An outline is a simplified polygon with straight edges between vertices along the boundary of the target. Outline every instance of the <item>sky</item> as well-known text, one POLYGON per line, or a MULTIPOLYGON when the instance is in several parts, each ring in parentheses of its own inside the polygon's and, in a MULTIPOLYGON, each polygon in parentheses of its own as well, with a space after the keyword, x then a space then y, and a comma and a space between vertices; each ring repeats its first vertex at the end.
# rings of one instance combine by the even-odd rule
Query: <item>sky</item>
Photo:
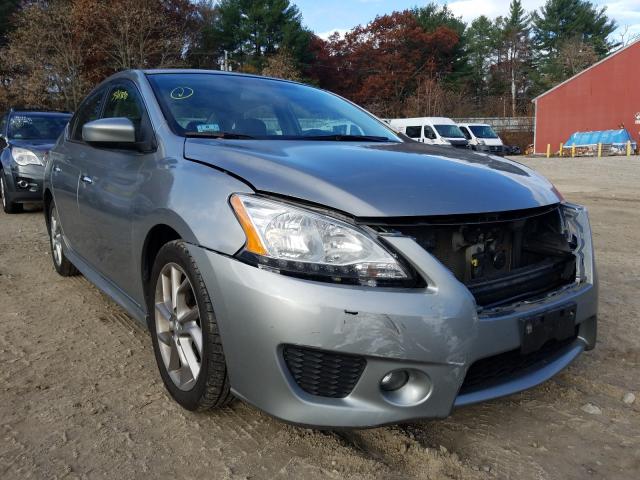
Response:
MULTIPOLYGON (((334 31, 344 32, 359 24, 365 24, 374 19, 376 15, 382 15, 390 12, 427 4, 431 0, 293 0, 302 13, 305 25, 319 35, 325 38, 334 31)), ((508 10, 509 0, 437 0, 441 4, 447 4, 453 12, 468 23, 478 16, 483 14, 491 18, 507 14, 508 10)), ((628 25, 628 34, 640 34, 640 0, 592 0, 597 6, 606 6, 608 15, 616 20, 620 27, 618 32, 628 25)), ((528 12, 541 7, 546 0, 523 0, 523 5, 528 12)))

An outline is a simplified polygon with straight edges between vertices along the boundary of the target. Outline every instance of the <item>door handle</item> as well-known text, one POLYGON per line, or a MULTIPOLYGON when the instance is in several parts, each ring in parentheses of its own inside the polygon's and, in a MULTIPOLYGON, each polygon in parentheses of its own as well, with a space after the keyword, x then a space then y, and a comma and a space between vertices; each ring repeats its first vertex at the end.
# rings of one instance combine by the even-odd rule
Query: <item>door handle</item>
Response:
POLYGON ((82 176, 81 177, 81 181, 84 183, 89 184, 93 184, 93 180, 91 177, 84 175, 82 176))

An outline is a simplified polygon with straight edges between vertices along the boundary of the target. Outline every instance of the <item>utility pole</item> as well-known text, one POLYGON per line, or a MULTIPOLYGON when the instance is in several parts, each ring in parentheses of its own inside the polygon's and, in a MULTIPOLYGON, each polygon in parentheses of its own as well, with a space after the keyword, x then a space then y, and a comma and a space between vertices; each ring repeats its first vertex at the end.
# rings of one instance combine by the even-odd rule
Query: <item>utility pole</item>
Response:
POLYGON ((232 69, 231 65, 229 61, 229 52, 226 50, 224 50, 224 57, 219 60, 220 69, 223 71, 232 71, 232 69))

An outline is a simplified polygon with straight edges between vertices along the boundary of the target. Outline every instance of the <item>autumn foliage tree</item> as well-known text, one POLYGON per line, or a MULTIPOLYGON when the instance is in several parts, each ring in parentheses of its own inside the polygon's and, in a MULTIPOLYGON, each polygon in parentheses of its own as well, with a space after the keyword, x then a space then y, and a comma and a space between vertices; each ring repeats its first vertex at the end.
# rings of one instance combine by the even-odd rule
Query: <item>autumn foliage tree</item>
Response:
POLYGON ((193 7, 188 0, 113 0, 106 2, 99 0, 37 0, 28 3, 16 16, 15 27, 9 36, 9 43, 0 54, 0 67, 4 76, 4 103, 18 104, 26 107, 75 109, 91 87, 114 72, 131 68, 154 68, 179 66, 183 64, 183 48, 188 41, 189 25, 193 7))
POLYGON ((82 30, 74 16, 69 13, 68 5, 60 1, 50 2, 31 2, 16 17, 15 27, 8 37, 8 46, 4 48, 0 54, 0 68, 4 74, 3 92, 4 102, 29 107, 44 107, 73 109, 80 102, 90 85, 84 70, 85 54, 89 46, 89 32, 82 30))
POLYGON ((447 61, 449 55, 460 39, 456 32, 446 27, 439 27, 431 32, 426 32, 410 11, 404 11, 378 17, 368 25, 356 27, 342 38, 334 34, 323 46, 316 40, 314 45, 319 62, 325 63, 316 72, 323 85, 371 109, 381 116, 394 116, 401 113, 405 99, 411 95, 422 78, 435 76, 437 72, 446 72, 451 68, 447 61))

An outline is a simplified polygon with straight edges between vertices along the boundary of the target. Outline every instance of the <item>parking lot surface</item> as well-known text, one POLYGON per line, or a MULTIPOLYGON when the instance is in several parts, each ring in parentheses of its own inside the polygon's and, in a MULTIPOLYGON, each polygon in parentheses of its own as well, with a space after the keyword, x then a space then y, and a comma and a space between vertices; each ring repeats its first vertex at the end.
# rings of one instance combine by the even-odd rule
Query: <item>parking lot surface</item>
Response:
POLYGON ((317 431, 286 425, 239 401, 222 410, 203 413, 185 412, 166 394, 154 361, 150 338, 144 329, 82 277, 61 278, 53 271, 43 215, 40 209, 10 216, 0 212, 0 472, 0 479, 47 478, 282 478, 395 478, 606 479, 636 479, 640 468, 640 397, 640 353, 640 157, 599 159, 529 159, 523 161, 549 177, 568 200, 589 206, 600 278, 599 344, 596 349, 583 355, 565 371, 542 386, 515 396, 457 410, 449 419, 365 430, 317 431))

